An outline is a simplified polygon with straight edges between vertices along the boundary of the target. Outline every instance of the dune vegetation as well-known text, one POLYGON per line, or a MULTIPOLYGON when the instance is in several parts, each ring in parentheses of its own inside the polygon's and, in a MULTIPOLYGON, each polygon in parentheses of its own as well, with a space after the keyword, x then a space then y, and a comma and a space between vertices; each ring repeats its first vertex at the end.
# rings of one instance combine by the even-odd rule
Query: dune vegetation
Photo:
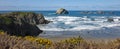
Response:
POLYGON ((89 42, 85 41, 82 37, 74 38, 70 38, 65 40, 57 41, 59 42, 54 42, 48 39, 38 37, 28 36, 23 37, 21 36, 11 36, 7 34, 3 31, 1 29, 0 34, 0 49, 120 49, 120 39, 117 39, 112 41, 104 42, 106 41, 98 43, 94 42, 90 41, 92 42, 89 42))

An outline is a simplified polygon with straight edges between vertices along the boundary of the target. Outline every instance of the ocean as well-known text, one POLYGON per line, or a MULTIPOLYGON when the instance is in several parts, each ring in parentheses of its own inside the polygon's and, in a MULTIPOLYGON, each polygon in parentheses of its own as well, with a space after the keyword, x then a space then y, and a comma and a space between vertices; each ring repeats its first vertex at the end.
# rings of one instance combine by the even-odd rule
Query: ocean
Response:
POLYGON ((59 15, 55 14, 56 11, 34 11, 32 12, 41 13, 46 16, 74 16, 78 17, 87 16, 120 16, 120 11, 73 11, 69 11, 69 14, 65 14, 59 15), (101 14, 99 14, 99 13, 101 12, 101 14), (97 12, 98 12, 99 12, 98 14, 97 12), (86 13, 86 14, 85 15, 85 13, 86 13))
POLYGON ((44 15, 47 20, 53 21, 53 22, 43 26, 41 25, 40 29, 47 31, 45 30, 49 31, 47 30, 51 31, 49 30, 54 31, 62 31, 75 30, 90 29, 94 29, 98 28, 105 27, 115 26, 119 24, 120 16, 120 11, 101 11, 103 12, 99 11, 69 11, 69 14, 64 14, 60 15, 55 13, 57 11, 38 11, 35 13, 42 13, 44 15), (108 20, 110 18, 114 19, 114 22, 107 22, 107 18, 108 20))
MULTIPOLYGON (((85 38, 94 38, 98 39, 103 38, 101 39, 105 38, 103 39, 114 38, 119 38, 120 36, 120 11, 69 11, 69 14, 61 14, 61 15, 54 13, 57 11, 30 11, 33 12, 38 13, 42 13, 44 16, 46 20, 48 20, 52 21, 51 23, 47 24, 41 24, 37 25, 40 29, 44 31, 43 33, 39 35, 40 37, 49 38, 65 38, 72 37, 81 36, 85 38), (113 22, 109 22, 108 19, 110 19, 110 18, 114 20, 113 22)), ((1 11, 0 13, 3 13, 10 12, 12 11, 1 11)), ((28 11, 23 11, 26 12, 30 12, 28 11)))
POLYGON ((69 11, 69 14, 63 14, 61 15, 55 14, 55 11, 40 11, 35 13, 42 13, 45 17, 47 20, 54 21, 48 24, 46 24, 42 25, 44 24, 37 25, 40 29, 44 31, 43 33, 38 36, 40 36, 46 38, 64 38, 75 37, 82 36, 83 38, 96 39, 108 39, 119 38, 120 36, 120 11, 105 11, 101 12, 95 11, 69 11), (114 20, 114 22, 109 22, 108 19, 110 18, 114 20))

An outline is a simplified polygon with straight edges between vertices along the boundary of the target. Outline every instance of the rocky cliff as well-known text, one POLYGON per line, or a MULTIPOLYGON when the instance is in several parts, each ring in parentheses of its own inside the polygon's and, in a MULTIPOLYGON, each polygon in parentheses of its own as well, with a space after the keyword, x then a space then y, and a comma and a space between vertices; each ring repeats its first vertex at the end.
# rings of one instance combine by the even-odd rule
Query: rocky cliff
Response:
POLYGON ((31 12, 12 12, 10 13, 0 14, 0 30, 4 30, 5 31, 9 34, 11 35, 24 36, 36 36, 40 34, 41 32, 42 34, 42 30, 41 30, 35 25, 40 24, 46 24, 50 22, 51 21, 45 20, 45 19, 43 15, 42 14, 38 14, 31 12))

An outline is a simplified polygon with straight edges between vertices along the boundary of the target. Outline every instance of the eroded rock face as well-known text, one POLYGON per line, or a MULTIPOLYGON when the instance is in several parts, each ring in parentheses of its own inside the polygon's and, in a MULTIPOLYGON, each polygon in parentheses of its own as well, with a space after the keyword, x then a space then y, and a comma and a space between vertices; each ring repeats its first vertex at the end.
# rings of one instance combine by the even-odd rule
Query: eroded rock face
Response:
POLYGON ((7 31, 7 33, 11 35, 24 36, 36 36, 40 34, 41 32, 42 34, 42 30, 41 30, 35 25, 40 24, 46 24, 50 22, 51 21, 45 20, 45 19, 43 15, 42 14, 38 14, 30 12, 14 12, 10 13, 2 14, 0 16, 0 29, 6 31, 7 31))
POLYGON ((57 14, 68 14, 70 13, 66 10, 67 9, 61 8, 57 10, 56 13, 57 14))

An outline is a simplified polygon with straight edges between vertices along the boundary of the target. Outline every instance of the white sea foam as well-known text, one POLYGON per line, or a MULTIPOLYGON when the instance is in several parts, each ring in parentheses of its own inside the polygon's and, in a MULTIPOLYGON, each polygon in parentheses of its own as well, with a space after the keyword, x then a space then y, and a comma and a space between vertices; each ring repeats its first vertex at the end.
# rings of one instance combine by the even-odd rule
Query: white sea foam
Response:
POLYGON ((120 19, 119 21, 120 17, 113 17, 114 21, 115 22, 107 22, 107 18, 105 16, 99 17, 88 18, 87 16, 81 17, 68 16, 64 16, 52 17, 47 17, 46 15, 46 19, 52 21, 54 21, 48 24, 43 26, 39 25, 38 26, 41 30, 52 31, 66 31, 75 30, 79 31, 85 29, 94 30, 95 29, 99 29, 103 27, 109 27, 120 26, 120 19))

